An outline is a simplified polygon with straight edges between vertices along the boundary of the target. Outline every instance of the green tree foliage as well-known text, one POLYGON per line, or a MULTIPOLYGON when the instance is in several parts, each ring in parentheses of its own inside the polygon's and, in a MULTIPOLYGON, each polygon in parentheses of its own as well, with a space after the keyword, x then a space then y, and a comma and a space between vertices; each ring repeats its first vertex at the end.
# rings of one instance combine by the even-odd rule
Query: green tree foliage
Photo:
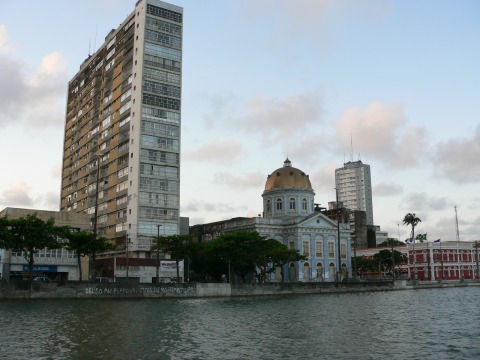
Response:
POLYGON ((218 269, 224 269, 225 264, 230 267, 229 273, 238 275, 242 280, 242 282, 246 282, 248 274, 255 274, 259 281, 266 281, 268 273, 275 271, 276 267, 281 266, 289 262, 307 259, 295 250, 289 250, 286 246, 275 240, 260 236, 257 232, 239 231, 225 234, 206 244, 204 253, 209 264, 209 271, 214 277, 218 277, 218 269))
POLYGON ((160 236, 155 238, 154 242, 151 247, 151 251, 157 251, 157 249, 164 253, 169 254, 171 258, 175 260, 176 264, 177 279, 180 279, 179 266, 179 262, 183 259, 188 259, 192 251, 192 235, 170 235, 168 236, 160 236))
POLYGON ((398 240, 393 239, 389 239, 383 242, 378 245, 377 246, 377 247, 398 246, 403 246, 407 245, 403 242, 398 240))
POLYGON ((58 228, 54 226, 54 220, 50 219, 46 221, 39 219, 36 214, 31 214, 24 217, 13 219, 9 219, 5 218, 1 221, 0 230, 5 236, 2 241, 2 247, 8 249, 18 252, 22 252, 29 265, 29 280, 31 281, 33 277, 34 254, 39 250, 46 248, 53 249, 60 248, 62 245, 58 238, 61 232, 58 228))
MULTIPOLYGON (((115 245, 108 241, 108 239, 99 236, 91 232, 83 230, 77 231, 71 229, 65 226, 62 230, 62 237, 68 241, 63 245, 69 250, 77 252, 77 258, 79 270, 79 281, 82 277, 81 256, 89 256, 91 259, 92 268, 94 265, 96 253, 104 252, 115 249, 115 245)), ((92 276, 94 273, 94 269, 90 269, 92 276)))
POLYGON ((415 239, 414 232, 415 228, 421 221, 421 219, 417 217, 415 213, 409 213, 405 215, 403 222, 403 224, 407 226, 411 226, 411 235, 410 237, 412 240, 415 239))
POLYGON ((405 262, 406 258, 401 252, 394 250, 392 259, 392 251, 385 249, 378 253, 373 256, 374 261, 375 259, 376 266, 380 269, 384 269, 384 271, 391 273, 393 273, 394 269, 396 273, 400 268, 401 264, 405 262), (395 264, 395 269, 392 268, 395 264))

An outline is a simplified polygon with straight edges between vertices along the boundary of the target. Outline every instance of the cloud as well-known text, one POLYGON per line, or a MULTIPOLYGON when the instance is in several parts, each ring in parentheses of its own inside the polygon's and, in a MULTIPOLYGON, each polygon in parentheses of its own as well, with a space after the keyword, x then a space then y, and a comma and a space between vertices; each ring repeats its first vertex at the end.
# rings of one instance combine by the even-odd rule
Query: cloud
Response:
POLYGON ((335 200, 335 169, 339 167, 334 163, 330 162, 319 168, 314 172, 310 174, 310 179, 314 190, 316 194, 315 197, 315 201, 321 204, 326 207, 328 202, 335 200))
POLYGON ((282 48, 285 41, 295 40, 294 44, 301 44, 308 42, 309 46, 325 46, 329 47, 336 42, 338 32, 333 28, 344 18, 347 23, 358 25, 364 23, 376 23, 387 18, 392 10, 391 4, 385 1, 363 0, 267 0, 261 1, 252 0, 239 2, 239 13, 243 15, 243 20, 248 23, 255 22, 261 22, 268 25, 266 34, 270 47, 282 48))
POLYGON ((227 165, 231 163, 242 154, 243 150, 242 145, 238 143, 234 140, 214 140, 210 143, 202 146, 198 149, 193 151, 183 153, 183 158, 187 160, 195 161, 200 162, 211 162, 223 165, 227 165))
POLYGON ((243 205, 237 207, 233 206, 229 203, 216 203, 206 202, 199 200, 193 200, 182 206, 181 211, 183 214, 200 213, 205 213, 203 212, 212 213, 237 213, 241 212, 244 213, 247 211, 247 207, 243 205))
POLYGON ((233 107, 238 100, 235 95, 231 92, 222 92, 221 94, 217 94, 211 98, 210 103, 210 108, 204 116, 204 121, 207 128, 209 128, 217 124, 221 124, 224 125, 229 119, 230 115, 233 111, 233 107))
POLYGON ((373 189, 373 193, 375 197, 390 196, 401 194, 403 190, 402 186, 392 183, 380 183, 375 185, 373 189))
POLYGON ((8 34, 5 25, 1 24, 0 24, 0 52, 3 51, 11 51, 13 47, 9 44, 8 34))
POLYGON ((219 172, 214 175, 213 183, 224 185, 226 185, 234 189, 261 189, 264 184, 265 184, 267 176, 259 172, 235 175, 227 172, 219 172))
POLYGON ((459 184, 474 183, 480 182, 480 166, 478 166, 478 160, 480 157, 480 125, 477 125, 470 138, 463 138, 451 139, 446 141, 440 142, 436 145, 435 156, 435 162, 437 166, 437 171, 452 181, 459 184))
POLYGON ((59 210, 60 202, 60 194, 57 192, 46 192, 48 193, 44 194, 42 203, 43 207, 41 208, 48 210, 58 211, 59 210))
POLYGON ((318 125, 321 121, 321 100, 314 94, 309 92, 301 94, 287 97, 283 99, 269 99, 259 94, 245 103, 246 115, 238 117, 235 121, 238 128, 252 135, 258 134, 263 140, 264 145, 275 145, 304 132, 309 125, 318 125))
MULTIPOLYGON (((422 211, 430 211, 443 210, 449 207, 451 207, 454 205, 447 198, 443 197, 430 197, 424 192, 420 193, 412 193, 405 197, 402 201, 405 209, 415 209, 410 211, 416 213, 418 217, 423 218, 418 214, 422 211)), ((422 216, 426 217, 426 214, 422 216)))
POLYGON ((363 111, 356 107, 348 108, 335 123, 338 141, 343 144, 352 142, 354 150, 360 154, 384 161, 387 166, 397 168, 413 167, 419 164, 422 157, 428 151, 428 146, 426 130, 421 127, 415 127, 405 128, 407 122, 402 104, 383 104, 379 102, 373 102, 363 111))
POLYGON ((2 192, 0 196, 0 203, 2 203, 6 206, 14 206, 10 204, 12 204, 16 207, 32 207, 35 201, 29 196, 30 187, 26 183, 20 182, 2 192))
MULTIPOLYGON (((14 124, 23 123, 34 127, 57 126, 63 126, 65 94, 67 79, 67 62, 61 53, 57 52, 47 55, 43 58, 38 68, 27 74, 25 63, 13 57, 11 51, 7 52, 1 51, 0 56, 0 101, 0 127, 14 124)), ((0 51, 10 48, 7 39, 6 28, 0 26, 0 51)))

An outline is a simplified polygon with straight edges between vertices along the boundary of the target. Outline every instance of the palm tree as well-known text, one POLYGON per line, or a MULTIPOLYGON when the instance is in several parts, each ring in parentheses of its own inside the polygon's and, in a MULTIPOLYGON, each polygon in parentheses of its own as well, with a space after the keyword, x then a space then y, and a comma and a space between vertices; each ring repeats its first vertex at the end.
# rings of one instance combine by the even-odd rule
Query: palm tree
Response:
POLYGON ((412 227, 411 234, 411 239, 415 239, 414 236, 414 229, 418 224, 421 220, 420 218, 416 217, 415 213, 409 213, 405 215, 403 222, 404 225, 410 226, 412 227))

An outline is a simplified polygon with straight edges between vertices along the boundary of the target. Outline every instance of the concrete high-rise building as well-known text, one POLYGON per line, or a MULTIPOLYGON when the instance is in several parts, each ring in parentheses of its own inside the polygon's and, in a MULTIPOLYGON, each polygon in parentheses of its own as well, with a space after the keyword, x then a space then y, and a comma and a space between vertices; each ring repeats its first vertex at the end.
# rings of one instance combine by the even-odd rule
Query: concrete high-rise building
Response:
POLYGON ((113 240, 121 250, 128 248, 131 257, 148 257, 152 239, 158 234, 178 234, 180 230, 179 206, 180 200, 180 145, 183 8, 157 0, 138 0, 133 11, 118 28, 111 30, 100 47, 81 64, 79 72, 72 78, 68 85, 64 142, 60 210, 67 212, 82 212, 90 215, 92 231, 113 240))
POLYGON ((344 207, 350 209, 351 211, 358 210, 366 211, 366 225, 374 225, 373 215, 372 192, 370 166, 359 161, 345 163, 343 167, 335 170, 335 183, 338 194, 338 201, 342 203, 344 207))

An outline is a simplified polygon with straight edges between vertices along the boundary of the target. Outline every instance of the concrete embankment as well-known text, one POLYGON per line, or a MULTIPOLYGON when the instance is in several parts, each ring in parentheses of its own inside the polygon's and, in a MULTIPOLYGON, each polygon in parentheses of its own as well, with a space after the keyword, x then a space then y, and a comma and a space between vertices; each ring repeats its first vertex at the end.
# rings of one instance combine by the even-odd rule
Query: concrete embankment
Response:
POLYGON ((480 286, 479 281, 469 282, 424 282, 416 283, 399 280, 394 283, 390 281, 362 281, 343 283, 298 283, 242 284, 214 283, 154 284, 122 283, 91 283, 85 282, 47 283, 32 283, 31 288, 28 282, 1 282, 0 289, 0 300, 35 299, 101 299, 124 298, 197 298, 220 297, 257 296, 274 296, 302 294, 321 294, 365 292, 454 287, 461 286, 480 286))

